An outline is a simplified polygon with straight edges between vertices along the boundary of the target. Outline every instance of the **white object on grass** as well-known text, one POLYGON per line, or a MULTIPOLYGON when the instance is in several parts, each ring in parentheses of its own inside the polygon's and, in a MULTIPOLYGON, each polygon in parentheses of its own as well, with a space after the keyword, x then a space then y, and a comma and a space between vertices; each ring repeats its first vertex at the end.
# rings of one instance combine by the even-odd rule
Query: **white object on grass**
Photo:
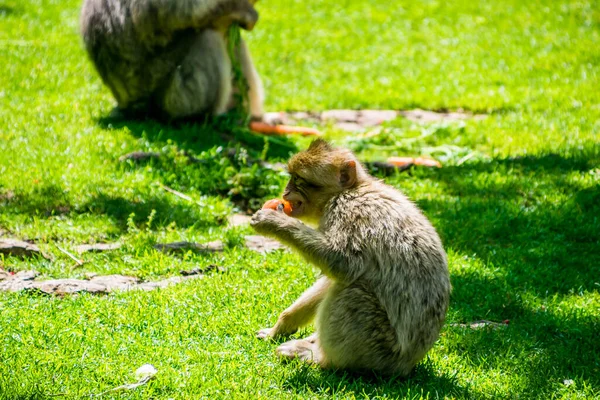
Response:
POLYGON ((150 364, 145 364, 143 365, 137 369, 135 373, 137 379, 139 380, 148 377, 152 377, 158 372, 154 366, 150 364))

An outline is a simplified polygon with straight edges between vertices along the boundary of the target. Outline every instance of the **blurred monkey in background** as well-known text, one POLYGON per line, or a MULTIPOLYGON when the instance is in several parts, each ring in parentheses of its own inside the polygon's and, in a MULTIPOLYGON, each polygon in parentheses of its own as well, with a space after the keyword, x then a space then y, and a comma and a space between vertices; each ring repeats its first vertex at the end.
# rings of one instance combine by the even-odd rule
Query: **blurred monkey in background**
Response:
MULTIPOLYGON (((169 119, 219 115, 236 106, 233 85, 232 62, 228 48, 228 31, 232 23, 251 31, 259 18, 254 6, 256 0, 84 0, 81 16, 81 30, 86 49, 103 81, 110 89, 118 103, 118 110, 127 116, 148 115, 169 119)), ((248 86, 248 107, 252 117, 259 118, 263 115, 264 94, 261 80, 254 66, 246 43, 240 39, 234 51, 248 86)))

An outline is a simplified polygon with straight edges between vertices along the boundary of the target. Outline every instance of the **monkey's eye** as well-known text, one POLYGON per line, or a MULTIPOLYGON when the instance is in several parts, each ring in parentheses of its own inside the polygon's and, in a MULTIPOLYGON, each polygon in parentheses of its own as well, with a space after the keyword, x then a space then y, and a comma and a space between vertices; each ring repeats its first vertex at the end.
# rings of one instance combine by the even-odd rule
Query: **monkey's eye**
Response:
POLYGON ((302 186, 303 187, 315 190, 316 189, 321 188, 322 186, 315 183, 307 180, 303 178, 298 178, 297 183, 297 184, 302 186))
POLYGON ((311 189, 315 190, 321 188, 322 186, 315 183, 309 182, 310 181, 305 181, 305 186, 306 186, 311 189))

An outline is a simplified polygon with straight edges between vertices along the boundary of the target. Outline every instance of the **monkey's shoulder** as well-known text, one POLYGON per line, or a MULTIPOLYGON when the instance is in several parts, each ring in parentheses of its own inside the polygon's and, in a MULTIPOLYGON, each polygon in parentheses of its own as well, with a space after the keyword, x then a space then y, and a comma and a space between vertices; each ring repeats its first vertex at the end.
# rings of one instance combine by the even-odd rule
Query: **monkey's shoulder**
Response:
POLYGON ((401 218, 412 214, 419 213, 417 207, 404 195, 394 188, 384 184, 377 184, 368 187, 355 190, 350 190, 342 193, 333 200, 328 213, 336 220, 350 221, 354 220, 375 223, 401 218))

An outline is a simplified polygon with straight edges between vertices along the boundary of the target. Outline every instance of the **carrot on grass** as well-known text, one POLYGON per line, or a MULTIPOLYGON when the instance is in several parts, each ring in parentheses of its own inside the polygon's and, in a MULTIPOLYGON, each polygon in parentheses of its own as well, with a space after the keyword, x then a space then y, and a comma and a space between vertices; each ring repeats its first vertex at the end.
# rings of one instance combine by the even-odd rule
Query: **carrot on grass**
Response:
POLYGON ((421 157, 414 158, 410 157, 389 157, 387 160, 388 163, 394 165, 398 167, 403 167, 409 165, 415 165, 431 167, 436 167, 441 168, 442 166, 440 162, 433 159, 429 159, 421 157))
POLYGON ((300 134, 304 136, 321 136, 321 132, 316 129, 312 128, 296 126, 280 125, 272 125, 264 122, 256 121, 252 121, 249 126, 250 130, 259 133, 270 135, 300 134))

